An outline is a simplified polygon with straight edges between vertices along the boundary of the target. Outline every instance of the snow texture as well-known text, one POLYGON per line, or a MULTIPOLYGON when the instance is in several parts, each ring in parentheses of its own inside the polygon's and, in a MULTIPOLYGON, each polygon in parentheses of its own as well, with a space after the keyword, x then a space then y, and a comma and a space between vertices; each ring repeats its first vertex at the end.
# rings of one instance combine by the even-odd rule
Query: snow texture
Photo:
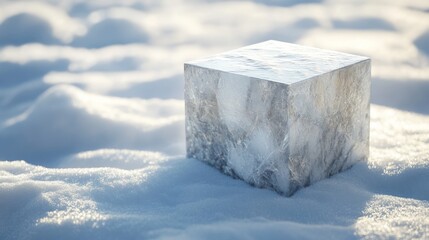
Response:
POLYGON ((305 5, 295 0, 220 1, 140 0, 115 1, 45 0, 33 2, 7 0, 0 2, 0 160, 0 239, 322 239, 429 238, 429 104, 429 50, 427 42, 429 27, 429 3, 425 1, 305 1, 305 5), (370 156, 368 164, 357 164, 349 170, 298 191, 289 199, 271 191, 255 188, 241 181, 232 179, 203 163, 184 157, 185 151, 183 84, 183 63, 187 61, 270 39, 368 56, 372 59, 372 95, 370 135, 370 156))
POLYGON ((290 197, 295 191, 351 167, 353 163, 367 160, 369 154, 370 60, 364 57, 302 46, 278 41, 267 41, 206 58, 185 63, 185 101, 187 156, 210 164, 227 174, 245 181, 258 187, 269 188, 290 197))

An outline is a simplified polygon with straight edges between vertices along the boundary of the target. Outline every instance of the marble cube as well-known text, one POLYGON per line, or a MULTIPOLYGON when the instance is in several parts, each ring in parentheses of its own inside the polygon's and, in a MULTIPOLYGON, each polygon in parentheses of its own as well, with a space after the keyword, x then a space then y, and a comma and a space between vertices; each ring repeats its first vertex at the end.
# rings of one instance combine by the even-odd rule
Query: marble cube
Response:
POLYGON ((370 58, 276 41, 267 41, 209 57, 185 63, 185 97, 187 157, 203 161, 219 169, 224 173, 243 180, 255 186, 272 189, 286 196, 292 195, 296 190, 349 168, 358 161, 367 161, 369 151, 370 58))

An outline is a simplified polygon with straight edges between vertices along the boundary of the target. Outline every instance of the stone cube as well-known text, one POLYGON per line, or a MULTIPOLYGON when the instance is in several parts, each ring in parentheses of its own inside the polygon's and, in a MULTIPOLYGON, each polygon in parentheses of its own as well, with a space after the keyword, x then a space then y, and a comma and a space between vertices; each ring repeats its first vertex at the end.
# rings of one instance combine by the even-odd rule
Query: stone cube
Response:
POLYGON ((203 161, 219 169, 226 174, 243 180, 257 187, 272 189, 286 196, 292 195, 296 190, 349 168, 358 161, 366 161, 369 153, 370 62, 369 58, 355 55, 303 46, 276 41, 268 41, 185 63, 185 97, 187 157, 203 161))

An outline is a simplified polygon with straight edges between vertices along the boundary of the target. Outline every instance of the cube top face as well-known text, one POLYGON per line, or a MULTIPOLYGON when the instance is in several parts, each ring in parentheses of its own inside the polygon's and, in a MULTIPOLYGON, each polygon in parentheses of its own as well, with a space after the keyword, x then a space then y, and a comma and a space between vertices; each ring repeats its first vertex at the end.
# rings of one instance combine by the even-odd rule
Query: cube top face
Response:
POLYGON ((369 59, 368 57, 359 56, 350 54, 327 50, 303 46, 278 41, 270 40, 212 56, 197 60, 186 62, 191 65, 249 77, 276 82, 290 85, 307 79, 369 59))

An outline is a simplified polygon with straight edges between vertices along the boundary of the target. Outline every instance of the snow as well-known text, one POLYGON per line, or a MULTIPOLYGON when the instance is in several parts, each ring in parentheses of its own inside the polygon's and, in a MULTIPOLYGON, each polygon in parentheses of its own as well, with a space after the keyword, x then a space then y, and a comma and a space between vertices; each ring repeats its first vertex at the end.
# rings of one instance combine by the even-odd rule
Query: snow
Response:
POLYGON ((154 1, 113 1, 46 0, 35 2, 2 1, 0 15, 0 152, 0 216, 0 239, 257 239, 348 238, 429 238, 429 115, 429 51, 426 39, 429 28, 429 3, 425 1, 370 1, 362 2, 327 0, 300 4, 296 1, 154 1), (241 181, 230 178, 201 162, 184 158, 183 62, 269 39, 274 39, 366 56, 372 58, 373 74, 370 159, 368 164, 357 164, 349 170, 296 192, 292 198, 285 198, 271 191, 252 187, 241 181), (132 33, 126 29, 118 30, 122 35, 109 37, 109 32, 123 27, 141 30, 132 33), (9 36, 12 27, 15 34, 9 36))

